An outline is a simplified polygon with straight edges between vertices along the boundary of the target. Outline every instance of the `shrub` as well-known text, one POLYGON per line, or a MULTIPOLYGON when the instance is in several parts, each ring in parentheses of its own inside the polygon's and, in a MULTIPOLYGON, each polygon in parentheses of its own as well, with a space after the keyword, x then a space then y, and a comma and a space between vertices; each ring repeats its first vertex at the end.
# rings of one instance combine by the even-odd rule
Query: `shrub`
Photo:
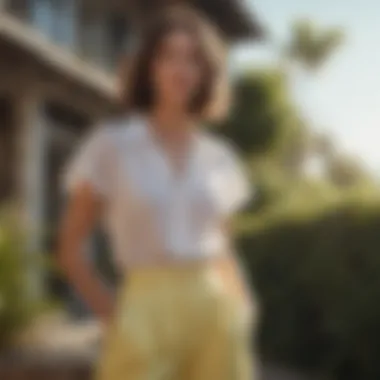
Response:
POLYGON ((36 257, 27 251, 26 237, 24 233, 17 222, 17 218, 8 210, 2 210, 0 214, 0 347, 2 348, 7 345, 14 334, 27 325, 40 309, 40 301, 31 293, 30 271, 33 265, 38 265, 36 257))
POLYGON ((244 234, 240 239, 241 250, 254 286, 260 298, 263 317, 259 334, 262 359, 294 367, 299 367, 326 372, 338 379, 362 379, 371 380, 380 378, 380 368, 378 361, 380 354, 380 210, 379 202, 357 202, 347 201, 304 218, 294 218, 295 210, 272 219, 252 232, 244 234))

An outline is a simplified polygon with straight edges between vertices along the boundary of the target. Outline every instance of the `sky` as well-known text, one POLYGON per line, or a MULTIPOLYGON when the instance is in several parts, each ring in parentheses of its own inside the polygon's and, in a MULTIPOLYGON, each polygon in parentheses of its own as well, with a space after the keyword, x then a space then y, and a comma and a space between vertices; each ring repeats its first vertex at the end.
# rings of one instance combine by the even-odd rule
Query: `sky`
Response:
POLYGON ((326 132, 331 135, 339 150, 345 154, 354 155, 372 170, 380 176, 380 0, 245 0, 254 11, 271 35, 270 40, 260 44, 246 44, 235 47, 232 54, 233 66, 238 70, 268 62, 273 62, 276 58, 276 47, 286 40, 292 21, 299 18, 309 18, 323 26, 337 26, 342 28, 345 34, 344 43, 318 74, 300 78, 293 82, 293 95, 302 112, 309 120, 314 129, 326 132))

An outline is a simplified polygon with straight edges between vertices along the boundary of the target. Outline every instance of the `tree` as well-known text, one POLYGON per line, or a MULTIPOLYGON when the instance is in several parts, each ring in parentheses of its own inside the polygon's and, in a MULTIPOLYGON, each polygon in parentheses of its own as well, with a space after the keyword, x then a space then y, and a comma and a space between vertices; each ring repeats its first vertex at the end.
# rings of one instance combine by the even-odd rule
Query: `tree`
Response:
POLYGON ((235 143, 241 150, 245 154, 251 157, 261 154, 271 154, 283 145, 283 139, 289 139, 293 135, 297 133, 300 128, 300 119, 289 95, 289 90, 287 86, 286 75, 279 69, 275 67, 266 69, 250 71, 243 74, 237 79, 234 85, 234 91, 235 99, 229 118, 219 126, 220 132, 235 143))
MULTIPOLYGON (((304 73, 314 75, 321 69, 328 59, 337 49, 342 44, 343 38, 343 33, 341 29, 336 27, 322 27, 308 19, 302 19, 294 22, 292 26, 289 40, 285 43, 281 53, 286 63, 291 65, 285 65, 289 77, 294 73, 291 69, 301 67, 304 73)), ((292 161, 291 174, 297 173, 301 175, 304 160, 315 153, 314 148, 317 138, 314 133, 311 133, 312 123, 308 121, 309 139, 305 139, 300 141, 303 145, 298 145, 297 151, 302 151, 302 155, 294 156, 294 150, 290 149, 290 156, 285 161, 284 169, 289 170, 288 161, 292 161)), ((307 78, 303 78, 300 71, 296 70, 292 83, 296 83, 295 88, 303 102, 305 97, 309 98, 313 96, 312 82, 307 78)), ((329 149, 327 138, 326 140, 325 148, 329 149)), ((318 142, 323 144, 323 141, 318 142)))
POLYGON ((291 36, 289 41, 285 46, 284 51, 285 57, 300 65, 309 72, 314 72, 322 67, 322 66, 332 54, 341 44, 343 40, 343 34, 340 28, 333 27, 324 29, 309 20, 298 20, 293 25, 291 31, 291 36))
MULTIPOLYGON (((374 181, 364 167, 361 166, 357 158, 341 154, 333 156, 327 163, 327 175, 331 182, 335 184, 339 187, 351 187, 360 185, 367 186, 373 189, 374 181)), ((377 186, 375 191, 378 191, 377 186)))
MULTIPOLYGON (((302 118, 290 92, 287 67, 275 67, 251 71, 241 75, 235 83, 236 97, 231 116, 221 127, 221 131, 241 149, 252 172, 256 194, 254 202, 236 222, 239 249, 260 301, 262 319, 258 333, 261 354, 264 362, 273 362, 292 367, 303 367, 330 375, 339 380, 380 379, 378 360, 380 352, 380 275, 380 241, 378 231, 380 227, 380 199, 365 170, 352 159, 336 152, 336 146, 329 136, 316 134, 302 118), (312 180, 302 175, 290 176, 309 152, 321 156, 326 164, 326 177, 312 180)), ((287 48, 287 57, 311 73, 319 70, 341 41, 336 28, 321 29, 309 22, 297 22, 293 28, 292 37, 287 48)))
POLYGON ((274 67, 243 73, 236 81, 234 87, 235 100, 229 118, 219 125, 219 132, 226 137, 236 145, 245 158, 254 179, 257 194, 255 207, 262 207, 266 205, 275 203, 278 198, 282 196, 287 181, 286 174, 279 164, 284 161, 285 157, 291 153, 294 157, 297 150, 297 156, 301 154, 300 143, 303 138, 305 127, 291 98, 286 75, 280 68, 274 67))

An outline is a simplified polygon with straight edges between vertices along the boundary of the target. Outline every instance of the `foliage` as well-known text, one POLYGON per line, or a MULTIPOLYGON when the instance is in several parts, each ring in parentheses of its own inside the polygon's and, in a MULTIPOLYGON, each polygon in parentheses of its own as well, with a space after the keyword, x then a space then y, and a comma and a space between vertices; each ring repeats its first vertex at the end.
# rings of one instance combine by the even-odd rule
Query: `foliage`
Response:
POLYGON ((380 202, 378 188, 364 172, 348 161, 331 167, 325 179, 313 180, 291 175, 290 167, 303 160, 303 150, 310 142, 306 125, 300 121, 286 90, 286 80, 274 70, 258 71, 242 77, 236 86, 244 88, 244 97, 240 98, 231 118, 221 129, 243 152, 256 189, 256 198, 236 223, 241 251, 262 306, 262 325, 260 329, 260 350, 264 359, 290 366, 302 367, 325 372, 339 379, 378 379, 376 360, 380 352, 380 325, 376 325, 380 318, 380 260, 377 253, 380 249, 380 202), (339 178, 353 178, 349 187, 337 186, 339 178))
POLYGON ((314 71, 320 68, 326 60, 337 47, 341 45, 343 38, 343 32, 338 28, 329 28, 323 29, 310 20, 302 19, 295 22, 292 27, 290 40, 285 48, 285 55, 291 60, 296 62, 309 71, 314 71))
POLYGON ((24 232, 20 227, 15 215, 8 210, 2 210, 0 217, 0 347, 4 347, 12 337, 16 333, 30 322, 33 317, 39 312, 41 305, 39 301, 31 295, 30 278, 30 269, 34 266, 39 265, 27 249, 26 246, 26 237, 24 232))
POLYGON ((369 174, 360 164, 358 159, 347 156, 340 155, 334 154, 328 161, 328 170, 327 175, 337 186, 346 187, 351 185, 362 184, 366 183, 369 184, 374 181, 369 174))
POLYGON ((380 199, 371 200, 347 198, 319 210, 315 209, 305 218, 295 218, 296 210, 291 208, 276 219, 267 218, 265 223, 257 224, 255 230, 250 229, 241 235, 240 246, 255 287, 260 295, 263 318, 260 333, 261 352, 264 358, 289 365, 321 370, 335 374, 338 379, 379 379, 380 371, 377 362, 380 351, 380 255, 380 199))
POLYGON ((256 155, 271 152, 278 150, 285 140, 287 141, 301 129, 301 123, 295 108, 290 100, 289 95, 286 77, 284 73, 279 69, 275 68, 270 69, 257 70, 245 73, 237 79, 234 88, 235 99, 230 117, 219 127, 220 132, 225 136, 231 140, 240 148, 242 152, 248 155, 256 155))
MULTIPOLYGON (((253 70, 240 76, 235 84, 235 102, 230 118, 220 126, 220 132, 235 143, 243 154, 256 191, 256 198, 236 221, 240 250, 252 280, 252 285, 259 297, 262 310, 262 321, 259 331, 260 350, 264 360, 293 367, 300 367, 325 373, 337 380, 380 379, 380 368, 377 362, 380 354, 380 248, 380 192, 376 183, 361 166, 349 158, 337 155, 328 136, 314 137, 292 101, 288 87, 288 73, 279 67, 253 70), (327 164, 325 178, 312 179, 294 174, 310 149, 323 156, 327 164)), ((300 21, 294 25, 290 41, 286 49, 287 57, 310 71, 318 70, 326 59, 342 42, 342 34, 337 28, 321 29, 309 21, 300 21)))

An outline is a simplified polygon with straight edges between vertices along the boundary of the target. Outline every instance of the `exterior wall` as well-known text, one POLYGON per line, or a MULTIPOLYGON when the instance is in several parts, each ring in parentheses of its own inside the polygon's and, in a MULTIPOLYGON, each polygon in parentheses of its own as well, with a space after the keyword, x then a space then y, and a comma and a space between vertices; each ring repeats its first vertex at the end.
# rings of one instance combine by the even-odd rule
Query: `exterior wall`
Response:
POLYGON ((112 71, 115 67, 123 48, 127 43, 129 21, 127 12, 121 12, 112 7, 112 2, 93 2, 73 0, 8 0, 5 4, 3 9, 13 16, 32 27, 42 36, 49 41, 86 61, 98 66, 105 71, 112 71))
MULTIPOLYGON (((54 250, 56 225, 64 199, 60 186, 60 174, 69 156, 87 127, 109 110, 113 100, 108 90, 112 81, 107 72, 113 70, 125 44, 122 34, 127 35, 127 26, 122 17, 115 13, 107 2, 94 2, 70 0, 55 1, 62 7, 54 9, 52 0, 13 0, 3 2, 7 24, 16 37, 14 44, 10 38, 3 39, 3 29, 0 34, 0 99, 4 99, 7 116, 11 115, 12 123, 9 127, 14 145, 12 149, 12 167, 2 175, 3 181, 2 187, 12 187, 11 201, 16 202, 29 237, 31 255, 54 250), (58 64, 57 68, 47 64, 53 60, 58 64), (82 3, 83 7, 74 9, 74 4, 82 3), (92 75, 92 68, 97 66, 99 70, 92 75), (108 79, 105 87, 101 84, 108 79)), ((75 314, 84 315, 86 311, 71 290, 57 278, 48 278, 36 268, 30 268, 31 293, 39 298, 48 288, 68 300, 68 306, 75 314)), ((6 145, 5 137, 0 139, 6 145)))
MULTIPOLYGON (((4 100, 3 121, 8 123, 2 130, 7 129, 7 135, 3 137, 1 143, 8 147, 3 176, 4 182, 2 187, 13 189, 0 201, 7 201, 16 202, 20 215, 20 219, 26 228, 29 238, 29 247, 31 254, 39 254, 53 248, 55 238, 51 234, 51 230, 55 230, 60 207, 63 203, 63 198, 59 188, 60 172, 68 156, 88 124, 92 123, 92 117, 96 118, 100 116, 90 107, 85 106, 91 102, 91 96, 73 96, 75 90, 62 84, 60 94, 56 91, 56 87, 42 81, 37 70, 31 62, 14 61, 12 66, 7 65, 5 61, 0 64, 0 98, 4 100), (51 103, 59 105, 60 111, 52 111, 51 103), (65 115, 70 113, 70 108, 74 110, 71 114, 78 114, 78 118, 65 115), (24 65, 30 68, 26 71, 24 65), (69 102, 70 96, 73 103, 69 102)), ((30 267, 31 292, 35 297, 40 297, 46 289, 46 279, 37 267, 30 267)), ((0 53, 5 56, 8 52, 3 49, 0 53)))

